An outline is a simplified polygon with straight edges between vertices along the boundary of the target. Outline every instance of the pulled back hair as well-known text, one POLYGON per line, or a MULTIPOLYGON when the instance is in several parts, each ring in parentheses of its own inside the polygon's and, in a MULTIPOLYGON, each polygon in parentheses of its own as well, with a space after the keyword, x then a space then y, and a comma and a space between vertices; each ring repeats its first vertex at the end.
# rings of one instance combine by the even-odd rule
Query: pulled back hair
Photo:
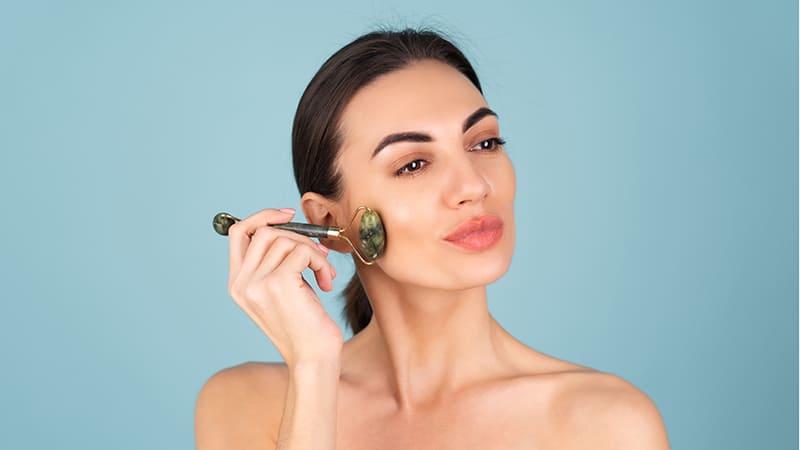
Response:
MULTIPOLYGON (((448 64, 466 76, 482 94, 482 90, 475 71, 463 53, 439 32, 429 29, 406 28, 401 30, 382 29, 362 35, 339 50, 326 60, 308 84, 299 102, 293 123, 292 138, 293 170, 297 186, 301 196, 310 190, 332 200, 340 200, 343 193, 341 175, 335 168, 335 162, 343 140, 340 128, 340 120, 343 109, 356 92, 380 76, 403 68, 418 60, 435 60, 448 64)), ((355 335, 368 325, 374 312, 356 271, 342 293, 345 300, 343 315, 355 335)))

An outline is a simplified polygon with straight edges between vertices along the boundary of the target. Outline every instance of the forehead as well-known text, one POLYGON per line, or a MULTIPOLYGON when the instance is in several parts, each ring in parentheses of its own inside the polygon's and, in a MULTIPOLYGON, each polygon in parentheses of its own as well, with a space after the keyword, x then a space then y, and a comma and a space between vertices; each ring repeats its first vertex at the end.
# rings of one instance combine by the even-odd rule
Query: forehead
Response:
POLYGON ((468 78, 452 67, 439 61, 426 60, 415 62, 402 69, 383 75, 361 89, 350 99, 341 116, 340 125, 345 144, 375 144, 386 134, 402 131, 456 132, 461 133, 461 124, 466 117, 480 106, 487 106, 484 98, 468 78))

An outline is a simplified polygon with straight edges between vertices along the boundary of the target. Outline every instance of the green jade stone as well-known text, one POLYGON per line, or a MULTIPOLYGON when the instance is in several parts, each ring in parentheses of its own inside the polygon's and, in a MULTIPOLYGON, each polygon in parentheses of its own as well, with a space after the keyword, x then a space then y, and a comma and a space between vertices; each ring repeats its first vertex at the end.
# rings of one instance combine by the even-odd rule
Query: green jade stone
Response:
POLYGON ((224 236, 228 235, 228 231, 231 225, 233 225, 237 220, 230 215, 226 213, 218 213, 213 220, 213 227, 217 233, 224 236))
POLYGON ((360 220, 359 233, 361 248, 367 260, 372 261, 376 259, 383 253, 385 245, 385 231, 378 213, 369 209, 363 213, 360 220))

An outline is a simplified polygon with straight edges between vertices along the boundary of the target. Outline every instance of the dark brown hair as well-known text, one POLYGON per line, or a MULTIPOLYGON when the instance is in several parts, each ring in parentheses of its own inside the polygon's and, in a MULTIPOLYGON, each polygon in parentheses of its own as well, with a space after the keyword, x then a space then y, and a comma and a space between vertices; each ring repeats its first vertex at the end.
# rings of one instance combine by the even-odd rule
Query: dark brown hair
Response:
MULTIPOLYGON (((311 80, 300 99, 293 123, 292 136, 293 167, 296 182, 301 196, 308 191, 315 192, 333 200, 339 200, 342 194, 341 175, 335 169, 335 161, 342 143, 342 137, 339 126, 342 110, 357 91, 380 76, 403 68, 416 61, 430 59, 444 62, 463 73, 482 94, 479 80, 472 66, 462 52, 439 32, 423 28, 416 29, 407 28, 400 30, 382 29, 364 34, 342 48, 326 60, 311 80)), ((367 295, 356 272, 342 293, 345 299, 343 315, 355 335, 369 323, 372 315, 372 309, 367 295)))

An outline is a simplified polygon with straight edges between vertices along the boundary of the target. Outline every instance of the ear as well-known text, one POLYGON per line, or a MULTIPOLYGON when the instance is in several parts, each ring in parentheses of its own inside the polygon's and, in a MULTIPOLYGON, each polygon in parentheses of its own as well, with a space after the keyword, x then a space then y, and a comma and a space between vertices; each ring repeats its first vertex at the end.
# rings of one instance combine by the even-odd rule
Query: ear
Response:
MULTIPOLYGON (((339 205, 335 202, 315 192, 306 192, 301 199, 301 206, 305 216, 309 222, 316 225, 331 226, 340 226, 337 222, 337 218, 342 216, 339 205)), ((327 247, 341 253, 352 253, 352 248, 345 242, 338 239, 320 239, 320 242, 327 247)))

